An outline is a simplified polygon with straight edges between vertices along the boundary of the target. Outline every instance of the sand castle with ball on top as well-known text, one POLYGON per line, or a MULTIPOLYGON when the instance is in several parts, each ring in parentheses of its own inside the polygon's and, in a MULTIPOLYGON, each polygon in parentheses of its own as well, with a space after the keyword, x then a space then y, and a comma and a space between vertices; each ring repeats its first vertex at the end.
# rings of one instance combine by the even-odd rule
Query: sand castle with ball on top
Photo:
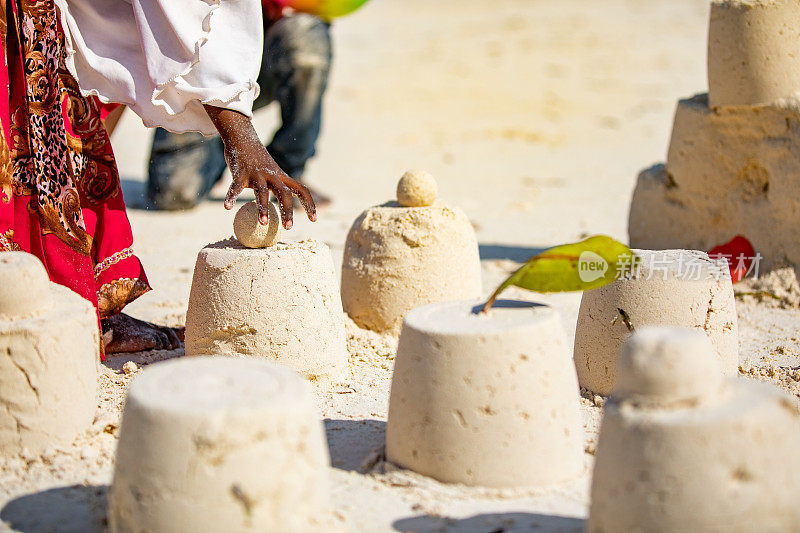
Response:
POLYGON ((0 359, 0 453, 7 456, 23 451, 40 452, 51 447, 68 445, 92 423, 97 405, 97 380, 100 342, 96 311, 88 301, 66 288, 51 282, 41 262, 34 256, 24 252, 2 252, 0 256, 0 351, 3 355, 0 359))
POLYGON ((711 340, 721 368, 728 375, 736 375, 738 368, 738 332, 734 293, 727 263, 723 260, 713 260, 704 252, 688 250, 669 250, 665 251, 633 250, 639 258, 639 265, 604 287, 585 292, 582 297, 575 335, 574 358, 580 385, 597 394, 607 395, 611 393, 618 378, 617 360, 625 341, 635 331, 646 326, 670 326, 694 329, 705 333, 711 340))
POLYGON ((229 239, 208 245, 199 252, 195 267, 186 321, 185 345, 187 355, 217 354, 221 355, 259 357, 284 364, 311 379, 337 379, 347 371, 347 356, 343 314, 330 251, 326 245, 311 239, 300 241, 278 241, 279 217, 274 205, 270 207, 269 226, 258 223, 258 210, 253 202, 242 207, 235 217, 234 228, 238 240, 229 239))
POLYGON ((794 237, 797 215, 800 210, 800 4, 795 0, 719 0, 712 3, 708 47, 709 93, 680 101, 677 108, 666 165, 659 165, 641 172, 633 197, 629 219, 629 233, 632 246, 651 249, 687 248, 707 250, 738 235, 746 236, 762 256, 761 270, 785 266, 800 269, 800 240, 794 237))
POLYGON ((448 206, 437 199, 437 183, 428 173, 417 171, 406 172, 398 184, 397 201, 370 208, 358 217, 348 233, 343 258, 341 293, 344 311, 362 328, 399 333, 404 314, 419 306, 442 301, 476 298, 482 293, 480 261, 476 237, 469 220, 460 209, 448 206))
POLYGON ((622 531, 672 532, 677 531, 797 531, 800 527, 800 509, 796 502, 800 481, 795 471, 800 467, 800 413, 792 397, 776 387, 750 380, 723 377, 714 348, 708 337, 697 331, 669 328, 644 328, 630 337, 620 358, 617 388, 605 406, 596 454, 587 531, 591 533, 622 531))
POLYGON ((111 533, 212 531, 227 532, 255 532, 276 531, 299 532, 328 531, 326 516, 329 511, 328 456, 323 429, 309 386, 291 370, 267 361, 216 356, 179 359, 155 364, 144 371, 130 386, 122 419, 114 476, 109 496, 109 521, 111 533))
POLYGON ((583 434, 579 406, 579 391, 574 367, 570 358, 557 312, 546 306, 529 302, 501 300, 487 313, 477 313, 483 306, 478 300, 462 300, 432 304, 412 310, 406 315, 400 337, 392 382, 386 434, 386 455, 389 462, 444 482, 497 488, 542 487, 561 483, 576 477, 583 471, 583 434))

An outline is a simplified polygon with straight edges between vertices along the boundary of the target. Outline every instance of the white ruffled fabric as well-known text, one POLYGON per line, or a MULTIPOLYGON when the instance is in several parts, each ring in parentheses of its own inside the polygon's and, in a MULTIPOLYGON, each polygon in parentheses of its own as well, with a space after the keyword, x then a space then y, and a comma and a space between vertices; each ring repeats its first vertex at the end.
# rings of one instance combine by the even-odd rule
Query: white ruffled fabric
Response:
POLYGON ((234 110, 252 117, 252 106, 259 90, 256 81, 260 68, 263 40, 262 15, 259 0, 54 0, 60 13, 67 51, 67 66, 85 95, 95 94, 101 101, 125 104, 141 117, 147 127, 161 126, 175 132, 197 131, 210 136, 217 132, 201 104, 207 104, 234 110))

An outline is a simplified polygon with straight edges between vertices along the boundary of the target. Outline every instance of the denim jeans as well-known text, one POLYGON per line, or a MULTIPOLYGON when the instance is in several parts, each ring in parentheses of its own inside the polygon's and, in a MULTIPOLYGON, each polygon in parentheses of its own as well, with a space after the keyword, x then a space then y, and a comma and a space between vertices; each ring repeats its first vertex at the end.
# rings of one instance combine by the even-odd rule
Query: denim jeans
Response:
MULTIPOLYGON (((276 100, 280 106, 282 123, 267 147, 271 155, 282 169, 295 179, 301 179, 307 161, 315 154, 315 145, 320 132, 323 97, 332 60, 332 50, 329 25, 320 19, 310 15, 294 14, 278 20, 266 32, 261 67, 258 79, 261 91, 254 104, 254 111, 276 100)), ((184 209, 192 207, 205 197, 222 175, 226 167, 223 143, 219 137, 207 138, 198 133, 177 134, 157 127, 152 145, 148 176, 147 196, 158 209, 184 209)))

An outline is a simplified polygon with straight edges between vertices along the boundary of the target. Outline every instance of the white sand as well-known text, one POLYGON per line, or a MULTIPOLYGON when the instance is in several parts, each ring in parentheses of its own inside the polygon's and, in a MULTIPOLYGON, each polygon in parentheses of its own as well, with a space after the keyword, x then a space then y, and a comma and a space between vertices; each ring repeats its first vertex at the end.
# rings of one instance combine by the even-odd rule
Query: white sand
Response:
MULTIPOLYGON (((638 170, 665 157, 676 100, 704 89, 708 1, 609 0, 602 2, 567 0, 556 2, 461 0, 377 0, 334 28, 337 55, 319 153, 308 171, 311 182, 335 197, 336 203, 313 225, 297 216, 292 238, 314 237, 330 245, 339 263, 347 229, 362 210, 394 196, 397 179, 407 168, 425 168, 438 178, 441 197, 463 208, 474 224, 481 247, 485 292, 537 249, 577 239, 588 233, 606 233, 625 240, 630 197, 638 170)), ((404 472, 379 473, 393 355, 391 339, 348 327, 353 378, 332 392, 318 392, 332 455, 333 500, 339 519, 356 531, 518 531, 537 523, 543 531, 581 531, 588 508, 589 476, 549 492, 516 494, 442 485, 404 472)), ((179 355, 180 351, 113 358, 101 378, 100 410, 92 431, 66 450, 49 454, 47 460, 3 458, 0 463, 0 518, 22 530, 89 531, 104 524, 105 495, 111 474, 120 402, 130 378, 121 368, 129 359, 141 366, 155 359, 179 355)), ((221 201, 211 201, 188 213, 169 214, 130 209, 138 252, 156 289, 129 308, 133 315, 174 325, 183 324, 196 253, 206 244, 230 236, 233 213, 224 211, 221 201)), ((738 303, 742 360, 788 389, 800 395, 799 310, 756 303, 738 303)), ((136 206, 146 168, 150 136, 128 115, 114 137, 128 202, 136 206)), ((572 342, 580 295, 541 297, 562 315, 568 346, 572 342)), ((586 450, 594 450, 600 412, 594 401, 583 400, 586 450)), ((275 124, 276 109, 258 115, 259 130, 266 136, 275 124)), ((511 289, 509 297, 538 298, 534 295, 511 289)), ((587 469, 593 456, 585 454, 587 469)))

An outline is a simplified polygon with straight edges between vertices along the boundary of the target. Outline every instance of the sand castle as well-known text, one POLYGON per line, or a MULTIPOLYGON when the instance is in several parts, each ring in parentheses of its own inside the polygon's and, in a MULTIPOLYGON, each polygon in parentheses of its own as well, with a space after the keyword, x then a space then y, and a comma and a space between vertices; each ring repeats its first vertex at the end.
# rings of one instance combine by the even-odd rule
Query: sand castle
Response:
POLYGON ((406 315, 400 337, 392 383, 386 435, 386 451, 389 462, 445 482, 501 488, 551 485, 575 477, 582 471, 582 431, 577 380, 565 343, 557 313, 547 306, 526 302, 502 300, 487 314, 474 314, 481 307, 477 300, 433 304, 413 310, 406 315))
POLYGON ((789 266, 800 269, 800 242, 794 236, 794 227, 800 204, 800 34, 800 4, 793 0, 729 0, 712 2, 708 52, 709 94, 679 101, 666 164, 647 169, 639 176, 630 211, 629 231, 631 246, 654 249, 687 248, 707 250, 740 234, 745 236, 764 257, 760 270, 789 266))
POLYGON ((44 267, 35 256, 22 252, 2 252, 0 256, 0 350, 4 355, 0 359, 0 453, 10 455, 25 449, 31 452, 38 452, 54 446, 67 445, 91 425, 97 406, 97 381, 99 348, 100 344, 96 312, 90 303, 68 289, 50 282, 44 267))
POLYGON ((575 336, 574 357, 580 386, 598 394, 607 395, 613 391, 618 374, 617 359, 625 342, 632 332, 644 326, 664 325, 691 328, 704 332, 711 340, 721 368, 727 375, 736 375, 738 367, 738 340, 735 301, 728 265, 710 259, 704 252, 685 250, 652 251, 634 250, 642 260, 638 269, 601 288, 585 292, 582 297, 575 336))
POLYGON ((795 472, 800 466, 800 413, 789 395, 767 384, 744 379, 723 378, 712 343, 700 332, 667 328, 643 329, 630 338, 620 359, 618 386, 605 408, 596 455, 588 532, 633 531, 794 531, 800 529, 800 508, 795 504, 800 482, 795 472))
MULTIPOLYGON (((248 248, 232 238, 206 246, 199 252, 195 267, 186 321, 185 347, 187 355, 210 354, 261 357, 284 364, 310 378, 339 378, 347 369, 347 356, 343 313, 331 255, 327 246, 315 240, 277 242, 263 248, 248 248)), ((265 233, 258 238, 262 243, 274 240, 265 227, 260 226, 265 233)), ((253 229, 258 210, 251 211, 249 227, 253 229)), ((279 220, 276 213, 270 219, 279 220)))
POLYGON ((344 252, 341 291, 344 309, 359 326, 370 330, 399 332, 404 314, 416 307, 442 301, 476 298, 482 294, 480 261, 476 237, 469 220, 460 209, 448 206, 436 200, 437 188, 435 180, 426 173, 412 171, 403 176, 398 185, 398 202, 391 202, 368 209, 357 218, 348 234, 344 252))
POLYGON ((130 386, 123 416, 113 482, 109 498, 109 517, 111 532, 259 531, 309 532, 323 530, 329 503, 327 468, 329 462, 322 426, 307 384, 292 371, 270 362, 217 356, 174 360, 150 366, 130 386))

